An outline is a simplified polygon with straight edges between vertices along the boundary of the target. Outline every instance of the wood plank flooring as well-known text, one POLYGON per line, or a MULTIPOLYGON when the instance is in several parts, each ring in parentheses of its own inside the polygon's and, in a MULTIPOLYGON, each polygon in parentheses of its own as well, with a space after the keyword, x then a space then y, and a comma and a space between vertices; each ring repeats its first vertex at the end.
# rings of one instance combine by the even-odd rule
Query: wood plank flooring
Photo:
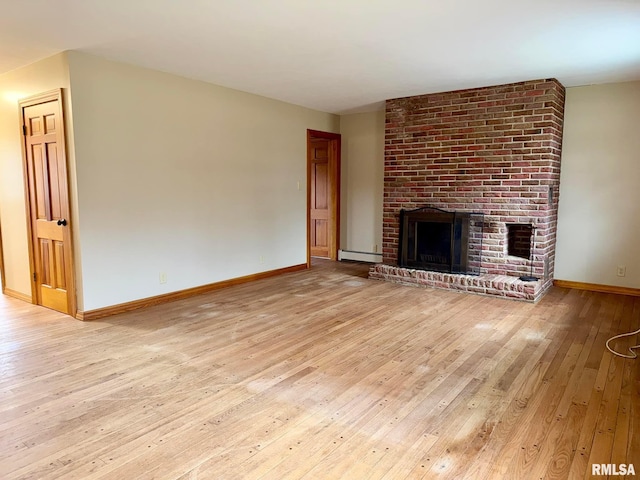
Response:
MULTIPOLYGON (((415 478, 488 479, 591 478, 592 463, 633 464, 640 477, 640 361, 615 357, 605 350, 604 341, 614 334, 637 329, 640 323, 640 298, 554 288, 537 304, 437 290, 407 287, 366 279, 367 265, 319 261, 309 270, 237 286, 160 306, 86 323, 0 295, 0 479, 396 479, 415 478)), ((637 339, 617 343, 620 352, 637 339)))

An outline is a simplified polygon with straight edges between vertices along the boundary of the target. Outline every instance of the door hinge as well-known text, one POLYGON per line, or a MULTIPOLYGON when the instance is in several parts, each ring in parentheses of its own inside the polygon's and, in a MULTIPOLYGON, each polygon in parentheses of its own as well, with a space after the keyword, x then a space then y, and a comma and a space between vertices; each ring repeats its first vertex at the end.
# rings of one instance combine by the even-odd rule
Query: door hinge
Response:
POLYGON ((37 275, 35 271, 33 274, 33 281, 36 282, 37 280, 37 275))
POLYGON ((26 125, 21 126, 23 127, 23 135, 26 136, 27 134, 27 130, 26 125))

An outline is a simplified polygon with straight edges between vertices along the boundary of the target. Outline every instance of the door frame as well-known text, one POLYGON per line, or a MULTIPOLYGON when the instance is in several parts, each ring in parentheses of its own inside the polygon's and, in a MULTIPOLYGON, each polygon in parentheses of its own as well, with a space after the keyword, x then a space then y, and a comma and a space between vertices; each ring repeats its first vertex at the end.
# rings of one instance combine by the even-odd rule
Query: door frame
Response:
POLYGON ((75 267, 73 243, 73 222, 71 218, 71 209, 69 181, 69 163, 66 148, 67 138, 65 126, 64 107, 63 103, 64 99, 62 87, 21 99, 18 101, 21 141, 27 227, 30 277, 32 304, 41 305, 41 296, 34 277, 36 273, 36 254, 33 234, 32 213, 34 209, 31 199, 32 186, 30 182, 27 155, 26 134, 24 118, 24 108, 44 103, 53 102, 57 103, 60 122, 60 135, 61 139, 60 154, 64 160, 66 179, 66 196, 68 224, 67 228, 68 234, 68 255, 65 261, 68 274, 67 303, 70 316, 75 317, 77 313, 77 304, 75 284, 75 267))
POLYGON ((310 233, 311 219, 310 211, 311 205, 311 184, 312 162, 312 139, 318 138, 328 140, 329 144, 328 153, 329 169, 329 177, 332 188, 330 195, 332 206, 330 213, 329 232, 329 258, 332 260, 338 260, 338 252, 340 245, 340 199, 341 149, 341 135, 339 134, 309 129, 307 129, 307 240, 306 244, 307 248, 307 268, 311 268, 311 252, 310 247, 311 237, 310 233))

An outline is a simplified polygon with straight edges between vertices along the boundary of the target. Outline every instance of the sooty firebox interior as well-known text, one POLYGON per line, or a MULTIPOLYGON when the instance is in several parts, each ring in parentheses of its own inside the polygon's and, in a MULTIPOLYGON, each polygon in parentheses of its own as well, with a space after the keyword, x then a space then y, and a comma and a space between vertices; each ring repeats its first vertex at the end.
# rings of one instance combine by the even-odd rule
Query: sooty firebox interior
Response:
POLYGON ((529 224, 513 224, 507 223, 507 249, 508 255, 522 258, 529 259, 531 255, 531 246, 533 230, 533 225, 529 224))

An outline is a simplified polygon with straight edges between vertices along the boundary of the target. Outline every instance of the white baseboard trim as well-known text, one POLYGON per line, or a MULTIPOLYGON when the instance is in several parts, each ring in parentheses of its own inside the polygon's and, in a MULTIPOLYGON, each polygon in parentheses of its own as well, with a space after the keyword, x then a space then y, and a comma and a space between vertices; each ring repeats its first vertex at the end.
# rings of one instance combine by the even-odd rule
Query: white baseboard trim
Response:
POLYGON ((382 263, 382 254, 380 253, 365 252, 345 250, 338 250, 338 260, 347 260, 360 261, 374 263, 382 263))

